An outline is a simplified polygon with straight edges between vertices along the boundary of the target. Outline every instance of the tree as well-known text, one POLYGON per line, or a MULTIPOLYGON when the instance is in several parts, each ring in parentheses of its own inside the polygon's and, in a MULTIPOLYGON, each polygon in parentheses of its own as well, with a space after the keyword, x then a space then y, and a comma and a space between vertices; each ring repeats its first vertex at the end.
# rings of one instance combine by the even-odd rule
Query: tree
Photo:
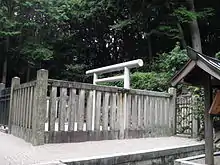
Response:
MULTIPOLYGON (((55 78, 87 82, 92 80, 85 76, 85 71, 89 69, 117 63, 134 59, 141 58, 145 61, 145 66, 139 71, 146 72, 153 70, 151 65, 157 59, 158 55, 164 52, 170 52, 177 41, 181 41, 181 46, 184 48, 191 43, 191 37, 188 24, 197 19, 199 24, 204 23, 207 18, 212 15, 211 10, 205 9, 212 6, 202 3, 196 4, 196 11, 192 10, 186 1, 179 2, 172 0, 165 1, 157 0, 150 1, 122 0, 79 0, 75 1, 67 0, 35 0, 19 1, 11 0, 13 7, 12 18, 8 17, 7 3, 10 1, 2 0, 2 8, 1 12, 0 41, 0 47, 1 57, 1 61, 7 57, 8 64, 8 81, 15 75, 21 77, 22 81, 33 79, 32 75, 37 69, 44 68, 49 70, 51 78, 55 78), (12 26, 6 26, 3 19, 10 20, 12 26), (6 54, 6 41, 8 35, 9 39, 8 51, 6 54)), ((211 37, 214 41, 218 41, 217 31, 213 30, 213 34, 207 34, 205 26, 201 26, 202 42, 206 46, 202 49, 211 52, 208 41, 211 37)))
MULTIPOLYGON (((197 18, 193 19, 190 23, 190 28, 192 39, 192 47, 199 52, 203 53, 202 52, 202 47, 201 43, 200 32, 197 20, 197 18)), ((189 9, 191 12, 195 12, 194 1, 195 0, 187 0, 188 6, 189 4, 189 9)))

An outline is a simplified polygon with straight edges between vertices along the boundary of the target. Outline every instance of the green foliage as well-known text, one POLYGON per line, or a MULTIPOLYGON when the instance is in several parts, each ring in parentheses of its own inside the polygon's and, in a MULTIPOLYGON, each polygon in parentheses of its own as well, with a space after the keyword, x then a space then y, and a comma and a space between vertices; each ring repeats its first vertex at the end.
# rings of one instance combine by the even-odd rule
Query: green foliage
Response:
POLYGON ((195 12, 187 10, 187 8, 183 6, 180 7, 176 9, 174 9, 173 13, 170 15, 176 17, 179 22, 184 23, 189 23, 189 22, 194 20, 197 19, 206 19, 214 15, 214 9, 212 8, 204 8, 200 11, 197 11, 195 12))
MULTIPOLYGON (((156 84, 160 73, 162 78, 166 79, 182 66, 181 59, 186 58, 180 55, 185 52, 176 52, 179 56, 175 55, 175 51, 168 53, 161 52, 168 52, 173 48, 176 42, 184 40, 189 44, 190 42, 187 21, 197 18, 205 21, 205 26, 200 26, 204 44, 209 40, 214 40, 211 44, 217 44, 213 48, 217 49, 219 42, 215 42, 218 38, 217 31, 208 34, 205 32, 214 29, 215 24, 211 24, 207 18, 213 16, 214 10, 212 8, 218 5, 207 6, 205 3, 200 3, 196 8, 196 12, 187 11, 186 3, 172 0, 167 1, 153 0, 155 1, 105 0, 27 0, 23 1, 13 0, 0 0, 0 66, 3 66, 4 59, 8 58, 8 82, 14 75, 23 76, 21 78, 25 79, 25 73, 29 63, 33 63, 33 72, 40 67, 49 69, 51 77, 58 77, 61 79, 66 79, 91 82, 91 78, 85 77, 85 70, 113 64, 140 58, 144 59, 146 66, 136 76, 150 78, 151 84, 156 84), (181 24, 184 34, 180 36, 181 30, 177 25, 181 24), (210 29, 205 29, 210 24, 210 29), (153 67, 151 65, 154 58, 153 67), (155 59, 160 53, 159 58, 155 59), (187 36, 185 40, 184 35, 187 36)), ((139 85, 134 84, 134 87, 156 89, 156 87, 139 83, 139 85)), ((165 89, 166 84, 159 87, 158 83, 158 90, 165 89)), ((2 68, 0 68, 0 75, 2 72, 2 68)), ((217 51, 210 48, 211 51, 217 51)))
POLYGON ((220 52, 218 52, 215 54, 215 58, 220 59, 220 52))
POLYGON ((86 72, 87 65, 82 64, 78 64, 72 65, 74 64, 68 64, 70 65, 65 65, 66 68, 61 74, 64 80, 67 80, 79 82, 83 82, 89 77, 81 74, 86 72), (74 80, 73 78, 74 76, 74 80))
POLYGON ((182 23, 186 23, 191 21, 197 19, 197 18, 199 15, 198 13, 187 10, 186 7, 180 7, 176 9, 175 9, 173 13, 170 15, 177 17, 178 20, 182 23))
POLYGON ((21 51, 22 56, 23 54, 24 59, 30 62, 35 63, 39 62, 40 61, 47 61, 52 59, 53 57, 53 51, 51 51, 48 47, 44 47, 47 45, 43 44, 39 44, 27 43, 21 51))
POLYGON ((160 55, 159 56, 154 65, 154 70, 157 71, 168 73, 169 75, 173 75, 176 71, 180 70, 183 66, 189 59, 187 55, 187 53, 185 49, 181 49, 179 43, 177 43, 177 44, 173 50, 172 50, 168 53, 163 53, 160 55))
POLYGON ((161 72, 162 73, 154 72, 146 72, 148 73, 135 72, 131 77, 131 87, 135 89, 145 89, 155 91, 163 91, 167 90, 169 86, 169 82, 168 81, 170 77, 167 73, 161 72))

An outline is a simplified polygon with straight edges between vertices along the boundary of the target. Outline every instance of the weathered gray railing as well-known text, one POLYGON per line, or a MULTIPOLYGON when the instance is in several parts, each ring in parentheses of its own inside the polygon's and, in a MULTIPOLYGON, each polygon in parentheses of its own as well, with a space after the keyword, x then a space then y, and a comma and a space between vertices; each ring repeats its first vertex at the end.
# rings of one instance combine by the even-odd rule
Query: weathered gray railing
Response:
POLYGON ((9 111, 10 99, 10 88, 5 88, 5 85, 4 84, 0 84, 0 125, 7 126, 8 124, 9 111))
POLYGON ((139 138, 153 136, 165 136, 172 135, 174 131, 174 108, 175 106, 172 94, 157 92, 138 90, 126 90, 122 88, 100 86, 75 82, 71 82, 56 80, 49 80, 50 97, 48 115, 49 119, 46 125, 45 140, 46 143, 62 142, 75 142, 91 140, 135 138, 139 138), (93 114, 92 108, 93 93, 94 89, 96 94, 95 114, 93 114), (125 104, 123 99, 125 94, 127 94, 127 103, 125 104), (93 121, 93 115, 95 116, 93 121))
POLYGON ((35 145, 47 143, 74 142, 78 142, 94 140, 107 140, 114 139, 137 138, 159 136, 166 136, 173 135, 175 131, 175 89, 171 88, 168 93, 139 90, 126 90, 122 88, 101 86, 81 83, 48 79, 48 73, 45 69, 37 72, 37 80, 30 83, 20 84, 20 78, 13 78, 12 82, 9 119, 9 132, 30 142, 35 145), (94 92, 96 97, 95 108, 93 112, 93 97, 94 92), (124 99, 126 94, 126 99, 124 99))
POLYGON ((37 80, 28 83, 20 84, 20 78, 16 77, 12 79, 11 94, 10 105, 9 120, 8 125, 9 129, 9 133, 10 133, 27 141, 33 143, 31 144, 37 145, 44 144, 45 117, 46 111, 45 106, 46 108, 46 100, 47 86, 48 72, 45 70, 39 70, 37 73, 37 80))

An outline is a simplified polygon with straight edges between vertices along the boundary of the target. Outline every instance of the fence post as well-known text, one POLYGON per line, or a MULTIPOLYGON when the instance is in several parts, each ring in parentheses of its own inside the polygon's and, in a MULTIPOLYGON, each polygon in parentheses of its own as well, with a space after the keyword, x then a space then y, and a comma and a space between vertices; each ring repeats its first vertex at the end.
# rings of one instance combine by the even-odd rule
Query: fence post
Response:
POLYGON ((11 86, 10 97, 10 106, 9 111, 8 126, 8 130, 11 135, 12 127, 12 125, 13 121, 12 121, 15 109, 14 105, 13 104, 14 100, 13 96, 14 88, 20 85, 20 79, 19 77, 16 77, 12 78, 11 86))
POLYGON ((0 98, 1 96, 3 88, 4 90, 5 88, 5 84, 4 83, 0 83, 0 98))
POLYGON ((1 96, 3 88, 4 90, 5 88, 5 84, 4 83, 0 83, 0 98, 1 96))
POLYGON ((0 83, 0 125, 3 124, 2 114, 3 115, 2 113, 3 109, 3 104, 4 106, 3 101, 1 101, 2 94, 2 90, 5 89, 5 84, 4 83, 0 83))
POLYGON ((192 136, 193 138, 197 138, 198 136, 198 130, 199 132, 198 125, 198 119, 196 119, 196 112, 198 104, 197 99, 194 95, 192 98, 192 136))
MULTIPOLYGON (((0 83, 0 91, 4 89, 5 88, 5 84, 4 83, 0 83)), ((1 91, 0 94, 1 96, 1 91)))
POLYGON ((47 105, 47 98, 46 100, 47 95, 48 77, 48 71, 43 69, 42 69, 38 71, 37 72, 37 77, 35 89, 34 94, 34 103, 33 112, 32 131, 32 144, 35 145, 43 145, 44 143, 44 138, 45 124, 47 105))
POLYGON ((172 135, 175 135, 176 131, 176 89, 172 87, 168 89, 168 93, 172 95, 171 100, 170 98, 170 102, 169 117, 169 127, 170 127, 172 131, 172 135))

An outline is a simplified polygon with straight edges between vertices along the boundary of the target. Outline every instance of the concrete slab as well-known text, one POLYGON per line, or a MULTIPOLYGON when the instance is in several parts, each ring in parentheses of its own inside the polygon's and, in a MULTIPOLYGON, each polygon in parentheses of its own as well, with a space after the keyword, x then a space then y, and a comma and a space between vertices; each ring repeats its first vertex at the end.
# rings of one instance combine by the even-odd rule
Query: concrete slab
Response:
POLYGON ((48 144, 41 146, 33 146, 23 140, 12 135, 0 132, 0 164, 5 165, 20 165, 41 164, 48 165, 48 161, 51 164, 62 164, 62 162, 66 162, 68 160, 85 160, 98 158, 103 157, 108 157, 131 154, 149 152, 167 149, 171 149, 177 147, 183 147, 195 145, 203 144, 203 142, 199 142, 193 139, 184 138, 180 137, 168 137, 154 138, 138 139, 120 140, 98 141, 92 142, 74 143, 52 144, 48 144))

